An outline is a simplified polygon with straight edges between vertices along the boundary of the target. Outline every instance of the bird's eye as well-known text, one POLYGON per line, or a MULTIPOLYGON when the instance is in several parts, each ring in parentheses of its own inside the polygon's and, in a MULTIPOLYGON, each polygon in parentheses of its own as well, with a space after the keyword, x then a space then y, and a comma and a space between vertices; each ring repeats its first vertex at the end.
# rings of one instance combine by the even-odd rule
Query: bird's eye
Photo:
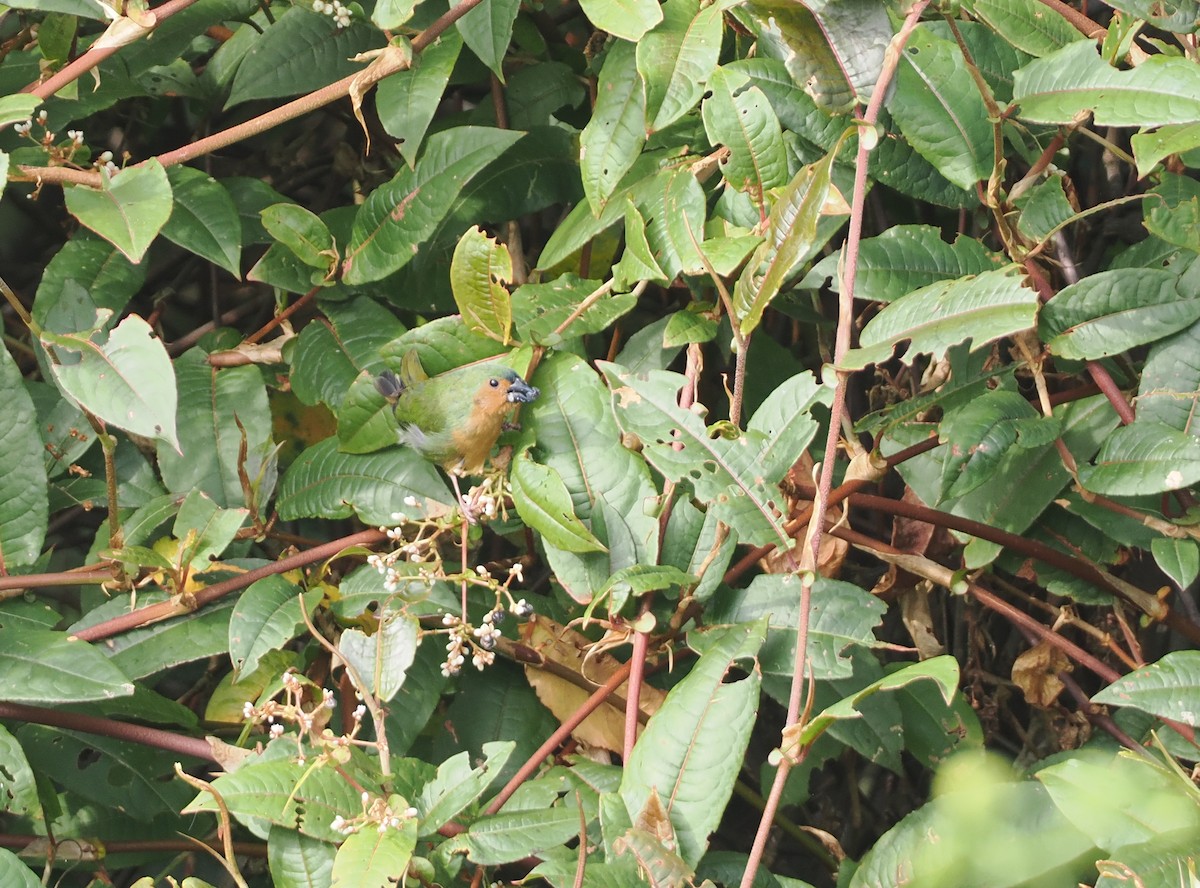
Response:
POLYGON ((489 385, 493 388, 499 387, 499 380, 495 378, 489 379, 489 385))

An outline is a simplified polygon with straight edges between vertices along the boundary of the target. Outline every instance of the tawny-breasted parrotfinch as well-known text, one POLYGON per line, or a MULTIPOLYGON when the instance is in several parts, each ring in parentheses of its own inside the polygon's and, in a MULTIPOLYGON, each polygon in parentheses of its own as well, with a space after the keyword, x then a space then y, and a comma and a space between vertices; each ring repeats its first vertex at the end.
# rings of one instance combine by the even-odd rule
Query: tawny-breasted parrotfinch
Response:
POLYGON ((431 377, 426 374, 415 351, 411 350, 403 356, 399 375, 387 369, 376 378, 376 388, 392 404, 399 427, 399 439, 430 461, 441 464, 452 476, 478 472, 483 466, 507 420, 517 405, 534 401, 540 393, 510 368, 495 362, 472 364, 431 377))

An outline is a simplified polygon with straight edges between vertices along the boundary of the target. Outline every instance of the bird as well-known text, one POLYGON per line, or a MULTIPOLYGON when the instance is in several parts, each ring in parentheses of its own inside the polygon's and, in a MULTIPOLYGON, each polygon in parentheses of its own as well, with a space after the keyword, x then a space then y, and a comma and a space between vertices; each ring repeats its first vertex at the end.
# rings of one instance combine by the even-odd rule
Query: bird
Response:
POLYGON ((457 481, 458 476, 480 471, 512 413, 519 405, 534 402, 540 393, 539 389, 530 385, 509 367, 493 362, 471 364, 430 377, 425 371, 415 350, 409 350, 403 356, 398 374, 388 368, 375 378, 375 388, 391 405, 398 427, 398 440, 414 450, 427 460, 441 466, 449 475, 460 505, 464 503, 457 481))

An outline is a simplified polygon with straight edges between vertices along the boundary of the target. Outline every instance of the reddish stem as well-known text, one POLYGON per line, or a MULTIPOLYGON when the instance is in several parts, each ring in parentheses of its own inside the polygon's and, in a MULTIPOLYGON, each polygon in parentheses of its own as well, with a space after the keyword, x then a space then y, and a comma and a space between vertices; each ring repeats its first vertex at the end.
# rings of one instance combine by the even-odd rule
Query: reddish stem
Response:
POLYGON ((169 751, 210 762, 217 761, 209 744, 203 739, 183 736, 159 729, 118 722, 110 719, 16 703, 0 702, 0 720, 15 720, 58 727, 132 742, 169 751))

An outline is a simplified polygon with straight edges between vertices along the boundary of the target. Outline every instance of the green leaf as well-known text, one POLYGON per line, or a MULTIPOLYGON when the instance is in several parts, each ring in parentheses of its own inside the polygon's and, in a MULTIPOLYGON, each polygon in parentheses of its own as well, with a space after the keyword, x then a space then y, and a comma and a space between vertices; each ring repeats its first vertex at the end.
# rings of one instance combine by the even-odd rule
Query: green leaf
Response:
MULTIPOLYGON (((1007 390, 993 390, 971 400, 960 408, 946 413, 939 431, 939 439, 947 444, 941 482, 941 497, 945 498, 962 496, 992 479, 1008 451, 1017 444, 1018 432, 1022 423, 1037 422, 1040 415, 1019 393, 1007 390)), ((1056 437, 1057 423, 1049 422, 1053 429, 1049 439, 1056 437)))
POLYGON ((766 308, 787 282, 811 256, 819 246, 817 236, 819 219, 830 193, 832 164, 837 154, 836 147, 818 162, 803 168, 777 198, 770 212, 765 240, 752 255, 735 286, 733 297, 734 314, 743 334, 751 333, 758 325, 766 308))
POLYGON ((619 40, 609 50, 599 74, 595 107, 591 118, 580 135, 580 170, 585 194, 595 216, 599 217, 618 185, 633 166, 645 142, 645 99, 640 76, 636 71, 635 45, 619 40))
POLYGON ((936 37, 928 28, 917 27, 904 48, 903 60, 897 73, 897 87, 888 104, 888 110, 913 148, 930 162, 945 178, 964 189, 974 189, 976 183, 990 175, 993 164, 993 131, 984 102, 973 79, 965 75, 962 53, 954 42, 936 37))
POLYGON ((392 405, 379 392, 374 383, 375 376, 371 374, 360 374, 355 380, 341 402, 337 414, 337 433, 339 450, 345 453, 369 453, 397 444, 397 428, 392 405))
MULTIPOLYGON (((227 655, 229 625, 233 600, 220 602, 193 613, 128 632, 111 642, 109 651, 111 662, 132 678, 141 679, 178 665, 212 657, 223 657, 227 655)), ((102 616, 101 608, 88 613, 88 619, 102 616)), ((155 598, 140 595, 139 601, 154 602, 155 598)), ((118 608, 110 616, 114 616, 122 611, 118 608)), ((121 602, 128 611, 127 602, 121 602)))
POLYGON ((393 613, 384 611, 376 632, 369 636, 360 629, 352 628, 344 630, 338 644, 339 653, 353 666, 367 686, 358 690, 374 695, 383 702, 391 701, 399 691, 405 680, 408 669, 415 657, 418 644, 418 624, 415 618, 403 613, 393 613))
POLYGON ((64 187, 67 210, 85 226, 113 244, 133 263, 139 263, 153 240, 171 217, 173 209, 172 189, 165 170, 157 160, 150 159, 137 166, 127 168, 111 176, 102 170, 102 185, 99 190, 80 185, 64 187))
POLYGON ((470 180, 520 138, 523 134, 493 129, 462 127, 440 132, 431 137, 424 153, 414 170, 402 169, 391 181, 372 192, 357 214, 343 267, 345 284, 356 285, 378 280, 400 269, 412 259, 416 248, 430 236, 447 213, 454 198, 470 180))
MULTIPOLYGON (((128 812, 130 816, 145 825, 160 819, 174 820, 180 807, 187 802, 190 792, 186 785, 173 779, 173 763, 180 759, 179 753, 155 749, 143 743, 37 725, 25 725, 17 733, 33 765, 40 772, 57 774, 56 779, 69 790, 97 804, 128 812), (73 766, 63 768, 68 761, 73 766)), ((194 766, 194 758, 187 765, 194 766)))
POLYGON ((337 257, 333 237, 325 223, 314 213, 296 204, 288 203, 278 203, 265 208, 260 213, 263 227, 271 237, 288 248, 304 264, 327 272, 331 270, 337 257))
MULTIPOLYGON (((364 785, 365 776, 360 772, 355 775, 358 786, 333 767, 314 767, 310 764, 286 760, 255 761, 251 759, 240 766, 236 771, 218 776, 213 782, 232 815, 244 824, 263 819, 273 825, 295 829, 307 836, 332 842, 340 842, 345 837, 331 826, 338 815, 350 821, 362 812, 361 791, 378 793, 378 787, 368 782, 364 785)), ((201 793, 184 809, 184 813, 217 812, 217 804, 210 793, 201 793)))
POLYGON ((1068 358, 1091 360, 1118 354, 1140 345, 1161 339, 1200 320, 1200 299, 1181 293, 1179 274, 1169 270, 1150 268, 1110 270, 1087 277, 1063 289, 1040 310, 1039 335, 1053 354, 1068 358))
POLYGON ((1182 589, 1188 588, 1200 574, 1200 547, 1194 539, 1179 539, 1155 538, 1151 544, 1152 554, 1160 569, 1182 589))
POLYGON ((999 33, 1007 41, 1022 51, 1038 57, 1047 56, 1070 43, 1080 41, 1083 35, 1053 8, 1036 0, 964 0, 964 7, 976 18, 984 22, 999 33))
POLYGON ((228 645, 230 660, 240 675, 245 676, 257 669, 260 659, 270 651, 281 648, 298 635, 304 626, 300 600, 302 596, 304 609, 311 614, 320 601, 323 593, 319 587, 304 592, 295 584, 280 576, 269 576, 254 582, 239 596, 230 620, 228 645))
POLYGON ((107 699, 134 694, 134 686, 122 671, 115 666, 96 648, 83 642, 69 640, 65 633, 19 627, 0 626, 0 699, 18 703, 55 704, 107 699))
POLYGON ((903 358, 908 363, 923 353, 931 353, 935 360, 940 360, 948 348, 970 339, 974 350, 1000 338, 1035 326, 1038 301, 1035 291, 1025 286, 1010 267, 928 286, 903 296, 887 306, 865 326, 860 337, 860 347, 849 352, 844 363, 844 368, 856 368, 883 361, 890 357, 896 345, 905 340, 912 341, 903 358))
POLYGON ((174 199, 174 205, 169 218, 162 229, 163 236, 180 246, 206 259, 240 279, 241 231, 236 208, 226 188, 214 179, 200 171, 179 165, 166 170, 174 199))
POLYGON ((1138 419, 1163 422, 1178 431, 1199 434, 1200 428, 1195 422, 1200 414, 1200 323, 1196 323, 1188 328, 1153 344, 1141 372, 1141 381, 1138 387, 1138 419))
POLYGON ((35 564, 41 552, 48 526, 48 502, 46 469, 43 460, 43 446, 38 430, 38 420, 33 403, 23 384, 20 371, 6 349, 0 349, 0 397, 5 405, 3 421, 0 425, 0 552, 7 567, 12 568, 35 564))
POLYGON ((647 32, 663 19, 663 11, 657 0, 581 0, 581 6, 588 19, 598 30, 605 31, 619 38, 636 43, 647 32))
POLYGON ((1127 674, 1092 697, 1093 702, 1105 705, 1133 707, 1161 718, 1174 720, 1194 727, 1200 724, 1200 710, 1196 702, 1200 697, 1200 652, 1186 650, 1168 653, 1157 661, 1127 674))
POLYGON ((592 301, 591 305, 580 313, 579 309, 587 298, 603 285, 601 281, 580 279, 577 275, 567 274, 548 283, 522 285, 512 295, 513 318, 520 338, 537 345, 556 346, 564 342, 605 330, 635 307, 637 299, 633 294, 605 295, 592 301), (561 333, 555 332, 570 319, 570 323, 561 333))
POLYGON ((520 0, 484 0, 471 9, 456 22, 456 26, 465 43, 486 66, 503 82, 505 77, 502 64, 512 36, 514 22, 520 7, 520 0))
POLYGON ((262 374, 251 366, 216 369, 208 364, 208 354, 195 347, 174 362, 180 405, 177 417, 181 451, 160 442, 158 449, 159 468, 164 481, 172 492, 204 491, 221 507, 250 506, 243 491, 239 467, 243 446, 245 450, 244 462, 240 467, 246 478, 256 490, 258 507, 266 503, 274 489, 276 473, 271 413, 262 374))
POLYGON ((364 370, 373 374, 383 369, 384 364, 379 349, 403 335, 405 329, 391 312, 367 296, 358 296, 345 301, 321 300, 319 304, 332 325, 332 330, 326 324, 310 323, 304 327, 291 354, 291 385, 297 397, 304 403, 311 405, 323 403, 333 411, 338 411, 350 388, 364 370))
POLYGON ((399 140, 399 152, 410 167, 414 166, 426 133, 442 98, 451 73, 459 56, 463 42, 458 30, 447 30, 433 43, 416 56, 411 67, 388 76, 377 85, 375 102, 381 123, 388 134, 399 140))
POLYGON ((660 131, 678 120, 699 103, 709 78, 717 66, 722 34, 722 19, 725 3, 713 2, 701 8, 699 0, 666 0, 662 7, 663 20, 637 41, 636 67, 645 85, 646 101, 646 130, 651 133, 660 131))
POLYGON ((1163 240, 1194 252, 1200 251, 1200 185, 1187 177, 1171 173, 1161 173, 1159 184, 1149 192, 1159 199, 1150 198, 1144 205, 1146 229, 1163 240))
POLYGON ((817 404, 829 405, 833 394, 828 388, 819 385, 811 373, 805 372, 791 377, 781 384, 765 398, 747 424, 747 430, 760 432, 767 437, 767 446, 760 458, 761 471, 764 477, 773 481, 781 481, 803 453, 817 432, 818 425, 811 412, 817 404))
POLYGON ((246 509, 222 509, 209 497, 201 491, 194 490, 187 494, 180 506, 172 531, 174 537, 184 543, 179 556, 184 564, 189 564, 194 570, 203 571, 210 567, 210 562, 218 558, 233 540, 248 514, 246 509))
POLYGON ((467 327, 473 332, 487 336, 506 346, 511 340, 512 314, 512 297, 505 285, 513 280, 513 265, 507 246, 486 235, 477 227, 472 227, 461 237, 455 250, 450 269, 450 280, 456 303, 467 327))
POLYGON ((1049 237, 1076 216, 1075 209, 1071 205, 1064 189, 1070 186, 1064 173, 1049 174, 1045 180, 1035 185, 1014 201, 1020 211, 1017 222, 1019 228, 1026 236, 1035 241, 1040 241, 1049 237))
POLYGON ((517 744, 511 741, 483 743, 484 760, 473 764, 471 754, 465 751, 451 757, 438 766, 436 777, 422 787, 421 795, 413 802, 419 813, 421 837, 430 837, 481 797, 491 784, 496 782, 517 744))
POLYGON ((705 196, 702 188, 690 170, 683 168, 661 172, 637 205, 646 223, 645 236, 654 261, 668 279, 673 279, 681 274, 699 274, 705 271, 703 260, 698 248, 703 239, 705 212, 705 196))
POLYGON ((130 299, 143 285, 145 278, 145 266, 132 264, 116 247, 86 229, 79 229, 50 260, 44 271, 36 293, 32 313, 34 320, 42 327, 57 333, 72 333, 94 322, 96 308, 107 308, 119 315, 130 299), (76 300, 80 287, 87 299, 76 300))
POLYGON ((626 433, 635 435, 642 441, 644 457, 670 480, 687 483, 701 501, 708 502, 720 519, 736 530, 743 541, 758 545, 770 542, 789 548, 791 540, 784 531, 779 505, 783 500, 779 488, 762 478, 758 464, 769 443, 762 433, 748 431, 733 438, 712 437, 697 414, 678 405, 678 392, 685 383, 684 376, 659 370, 632 374, 619 365, 600 361, 599 366, 610 384, 619 422, 626 433))
POLYGON ((338 452, 336 439, 330 438, 306 449, 290 467, 281 482, 276 506, 283 521, 309 517, 340 519, 356 515, 366 524, 376 526, 392 524, 392 514, 405 511, 405 499, 409 497, 450 505, 452 497, 435 468, 412 450, 401 448, 365 455, 338 452))
MULTIPOLYGON (((330 888, 394 888, 397 875, 406 873, 416 845, 416 821, 410 818, 402 818, 399 826, 380 827, 367 823, 347 838, 338 849, 332 869, 330 888)), ((389 807, 403 803, 394 795, 389 801, 389 807)))
POLYGON ((1111 496, 1133 496, 1158 493, 1184 488, 1200 482, 1200 439, 1155 421, 1139 419, 1136 423, 1122 427, 1106 438, 1093 466, 1080 466, 1080 480, 1088 490, 1111 496))
POLYGON ((356 18, 347 29, 340 29, 331 16, 315 13, 309 7, 293 6, 285 10, 251 47, 239 65, 231 87, 226 109, 250 100, 269 99, 308 93, 362 70, 361 62, 352 61, 356 55, 385 46, 385 39, 381 32, 356 18))
POLYGON ((0 127, 8 127, 31 119, 33 113, 42 102, 42 98, 26 93, 17 93, 0 97, 0 127))
MULTIPOLYGON (((44 817, 43 807, 38 795, 35 773, 18 741, 6 728, 0 725, 0 758, 5 764, 5 782, 0 791, 0 812, 33 819, 40 819, 44 817)), ((0 863, 0 875, 4 866, 0 863)))
POLYGON ((621 433, 615 418, 609 392, 593 370, 577 356, 564 352, 552 355, 539 366, 536 381, 542 391, 537 401, 523 410, 522 417, 536 442, 530 454, 532 460, 553 470, 564 483, 571 498, 572 511, 610 553, 578 553, 547 544, 547 558, 566 592, 577 601, 586 604, 614 570, 642 559, 649 561, 657 551, 658 521, 645 509, 645 502, 659 494, 644 460, 621 445, 621 433), (604 517, 611 512, 615 515, 611 529, 604 517))
POLYGON ((1115 69, 1100 57, 1091 41, 1084 40, 1067 46, 1026 66, 1015 74, 1013 103, 1019 106, 1019 117, 1031 122, 1069 124, 1082 112, 1091 111, 1096 126, 1149 127, 1200 121, 1200 70, 1184 58, 1161 55, 1151 56, 1135 68, 1125 71, 1115 69))
MULTIPOLYGON (((814 584, 807 650, 809 667, 816 680, 847 678, 853 674, 852 662, 845 652, 853 645, 868 647, 875 644, 873 631, 880 623, 886 608, 879 599, 849 583, 819 577, 814 584)), ((767 639, 759 654, 760 666, 766 675, 790 678, 794 670, 796 634, 799 615, 799 576, 791 574, 767 574, 755 577, 745 589, 722 588, 714 597, 709 613, 709 625, 743 625, 766 616, 770 622, 767 639)))
POLYGON ((1168 3, 1161 3, 1154 0, 1106 0, 1107 4, 1135 19, 1140 19, 1160 29, 1183 33, 1191 33, 1200 17, 1200 7, 1195 0, 1172 0, 1168 3))
POLYGON ((328 888, 337 847, 331 843, 312 838, 292 829, 284 827, 271 827, 268 838, 267 853, 270 875, 276 888, 328 888))
POLYGON ((671 565, 645 564, 634 564, 619 570, 612 574, 605 586, 597 594, 596 599, 612 596, 623 601, 631 595, 639 596, 652 591, 677 590, 671 597, 678 597, 678 590, 695 586, 699 579, 671 565))
POLYGON ((1154 171, 1160 162, 1168 156, 1188 152, 1200 146, 1200 123, 1191 123, 1165 126, 1154 131, 1134 134, 1130 139, 1136 161, 1139 178, 1144 178, 1154 171))
POLYGON ((779 121, 765 95, 751 83, 750 76, 721 66, 712 75, 709 83, 710 93, 704 102, 702 112, 705 126, 710 142, 726 146, 731 154, 721 167, 724 178, 733 187, 748 194, 765 216, 766 191, 782 185, 788 180, 788 163, 779 121))
MULTIPOLYGON (((675 832, 679 856, 693 868, 704 854, 709 836, 717 827, 733 789, 756 717, 761 679, 756 669, 749 668, 746 677, 733 681, 728 671, 741 661, 753 659, 766 638, 766 620, 704 633, 701 657, 686 677, 669 692, 660 709, 650 718, 623 770, 620 793, 630 817, 637 818, 655 792, 663 802, 675 832)), ((693 633, 689 640, 695 642, 701 633, 693 633)))
POLYGON ((867 698, 877 693, 895 690, 919 680, 933 680, 939 685, 944 700, 949 703, 953 697, 959 681, 959 671, 957 661, 951 656, 942 656, 909 665, 889 674, 821 712, 807 722, 784 729, 782 749, 785 755, 793 754, 801 748, 810 744, 837 721, 860 718, 862 714, 857 706, 867 698))
MULTIPOLYGON (((885 303, 923 287, 997 269, 1000 261, 976 239, 959 235, 952 244, 943 240, 939 229, 921 225, 896 225, 879 235, 863 240, 860 245, 859 262, 855 285, 855 299, 885 303)), ((842 253, 836 252, 817 263, 802 281, 803 286, 820 287, 828 278, 830 288, 837 292, 842 291, 837 268, 842 253)))
POLYGON ((551 545, 569 552, 604 552, 606 548, 574 513, 571 497, 561 477, 553 468, 536 463, 527 453, 522 453, 514 461, 511 474, 512 492, 515 506, 522 519, 551 545))
POLYGON ((177 449, 176 424, 177 393, 174 374, 165 349, 146 322, 136 315, 129 315, 100 343, 95 329, 60 335, 42 332, 43 346, 58 350, 64 363, 50 365, 55 380, 66 394, 102 420, 126 431, 162 441, 177 449))
POLYGON ((474 822, 467 831, 452 842, 454 852, 465 851, 470 861, 483 866, 500 865, 516 861, 562 845, 579 833, 579 812, 572 804, 540 810, 532 810, 483 816, 474 822))

